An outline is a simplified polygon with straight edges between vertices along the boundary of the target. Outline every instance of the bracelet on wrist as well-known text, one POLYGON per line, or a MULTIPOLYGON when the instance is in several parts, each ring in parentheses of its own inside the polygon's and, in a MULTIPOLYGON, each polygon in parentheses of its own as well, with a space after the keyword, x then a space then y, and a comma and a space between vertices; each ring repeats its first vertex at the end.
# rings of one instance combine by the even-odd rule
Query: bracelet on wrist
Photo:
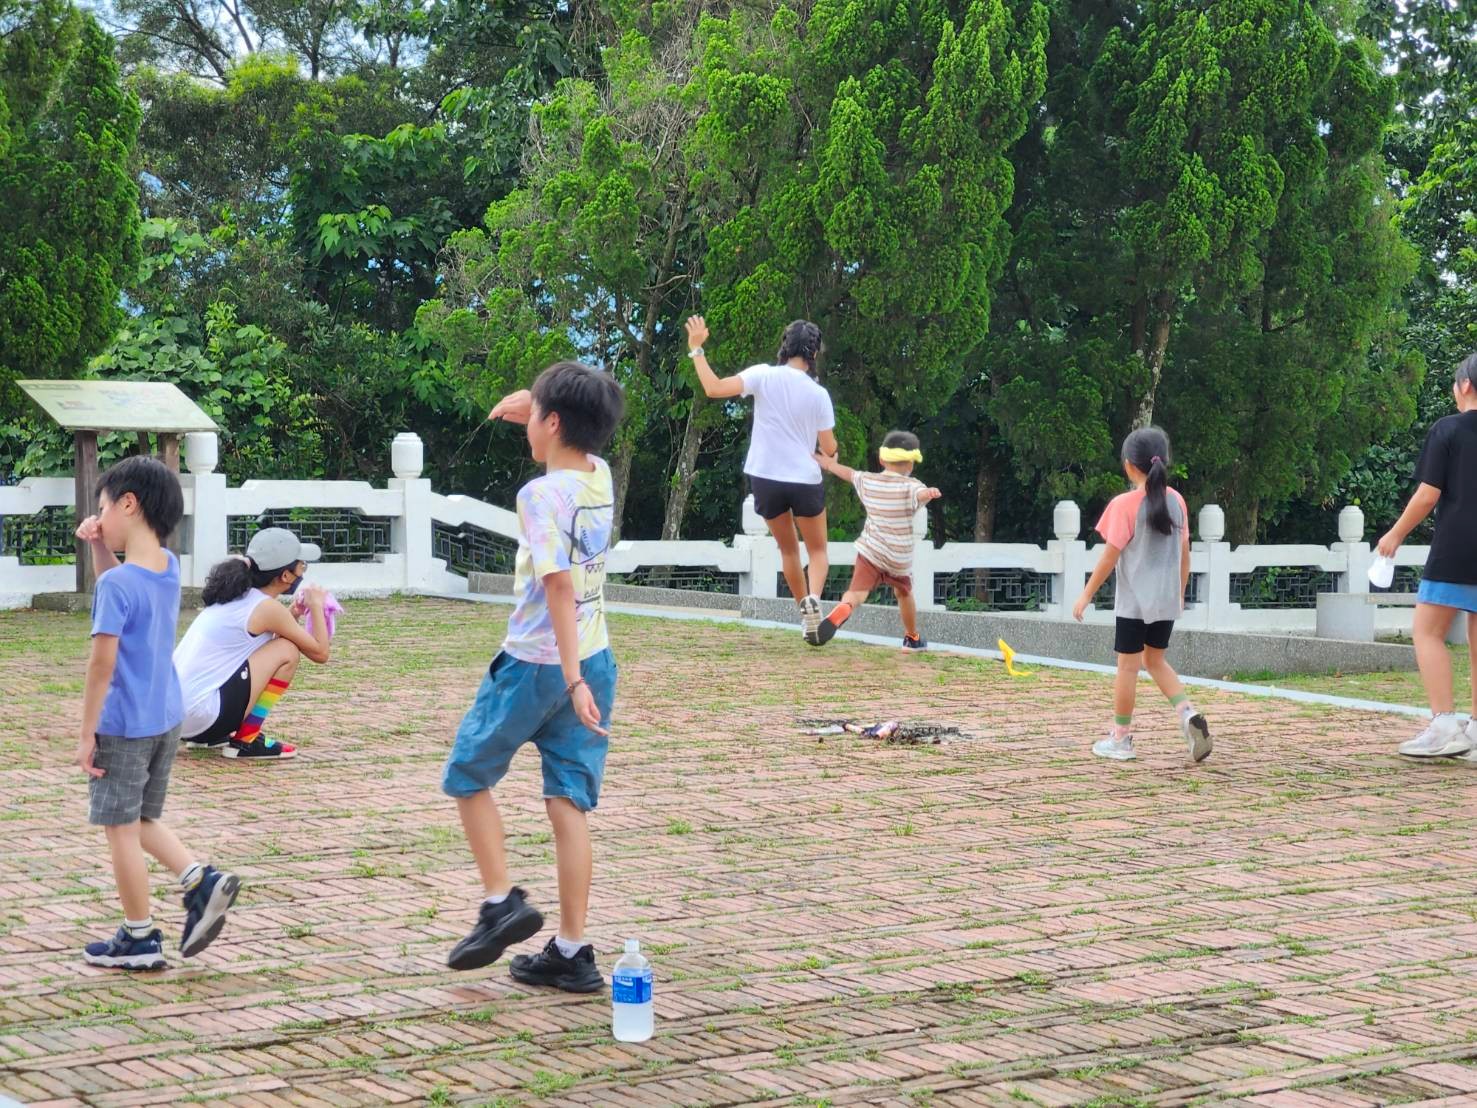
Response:
POLYGON ((568 685, 566 689, 566 695, 572 696, 575 689, 582 685, 587 684, 584 678, 580 677, 568 685))
POLYGON ((705 357, 705 352, 703 346, 698 346, 688 351, 688 357, 694 359, 701 357, 705 357))

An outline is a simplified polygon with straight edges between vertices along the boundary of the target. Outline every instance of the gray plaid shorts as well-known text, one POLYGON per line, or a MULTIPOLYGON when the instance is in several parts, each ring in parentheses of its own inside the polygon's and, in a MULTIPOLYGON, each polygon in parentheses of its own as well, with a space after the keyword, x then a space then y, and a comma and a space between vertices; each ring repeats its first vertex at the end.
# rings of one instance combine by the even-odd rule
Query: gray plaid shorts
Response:
POLYGON ((105 770, 104 776, 90 778, 89 823, 96 825, 111 826, 126 825, 142 819, 157 820, 161 817, 171 770, 179 742, 180 729, 178 725, 169 732, 151 737, 137 738, 97 735, 93 766, 105 770))

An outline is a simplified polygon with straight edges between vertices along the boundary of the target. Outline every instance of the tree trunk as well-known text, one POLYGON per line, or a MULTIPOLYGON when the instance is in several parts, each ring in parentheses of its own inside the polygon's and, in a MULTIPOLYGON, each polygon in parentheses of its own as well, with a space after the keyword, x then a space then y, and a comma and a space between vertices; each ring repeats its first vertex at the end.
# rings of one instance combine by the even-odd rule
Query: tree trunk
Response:
POLYGON ((1142 352, 1149 378, 1144 392, 1139 399, 1133 423, 1135 429, 1148 426, 1153 423, 1156 395, 1161 378, 1170 334, 1171 316, 1175 302, 1172 294, 1162 293, 1155 297, 1154 305, 1155 309, 1151 336, 1147 349, 1142 352))
POLYGON ((1243 502, 1237 497, 1228 497, 1228 502, 1225 506, 1227 522, 1227 540, 1236 546, 1256 543, 1258 538, 1260 506, 1260 498, 1253 498, 1248 502, 1243 502))
POLYGON ((997 517, 997 498, 1000 473, 1000 465, 989 445, 989 430, 987 424, 980 437, 976 483, 976 512, 973 541, 983 543, 992 541, 997 517))
POLYGON ((619 445, 610 460, 610 466, 614 493, 611 544, 619 541, 622 529, 622 520, 628 492, 635 446, 634 439, 628 438, 619 445))
POLYGON ((675 469, 668 493, 661 537, 664 541, 675 541, 679 539, 694 476, 701 439, 699 420, 701 399, 694 393, 690 405, 675 469))

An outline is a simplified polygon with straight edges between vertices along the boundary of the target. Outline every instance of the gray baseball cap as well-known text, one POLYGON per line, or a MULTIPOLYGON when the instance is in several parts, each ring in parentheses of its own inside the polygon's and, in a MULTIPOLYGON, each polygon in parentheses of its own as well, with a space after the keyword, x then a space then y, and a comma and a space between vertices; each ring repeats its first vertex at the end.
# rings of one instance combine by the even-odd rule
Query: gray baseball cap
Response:
POLYGON ((282 528, 271 527, 260 530, 251 539, 245 552, 260 571, 273 571, 285 569, 299 561, 312 562, 319 560, 322 553, 320 547, 314 544, 302 543, 292 532, 282 528))

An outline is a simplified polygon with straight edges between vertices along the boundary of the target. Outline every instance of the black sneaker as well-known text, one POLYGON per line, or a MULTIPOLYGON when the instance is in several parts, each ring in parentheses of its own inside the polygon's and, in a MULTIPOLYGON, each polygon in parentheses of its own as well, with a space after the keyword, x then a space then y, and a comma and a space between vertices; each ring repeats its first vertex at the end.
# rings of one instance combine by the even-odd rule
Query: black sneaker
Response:
POLYGON ((113 968, 137 970, 156 970, 165 968, 167 963, 162 950, 162 933, 156 929, 143 938, 134 938, 125 927, 120 927, 114 936, 107 940, 88 944, 84 949, 84 960, 89 964, 113 968))
POLYGON ((555 939, 551 939, 538 955, 518 955, 510 961, 510 974, 515 980, 525 984, 548 986, 575 993, 593 993, 604 990, 605 981, 596 963, 592 946, 588 944, 580 948, 572 958, 566 958, 559 949, 555 939))
POLYGON ((448 966, 455 970, 470 970, 490 965, 499 958, 507 947, 534 936, 543 927, 543 917, 539 911, 527 903, 522 889, 514 886, 502 903, 493 904, 484 900, 480 908, 478 920, 471 932, 454 947, 447 959, 448 966))
POLYGON ((186 920, 180 943, 181 957, 189 958, 201 952, 215 940, 223 928, 227 912, 234 903, 239 892, 240 882, 235 875, 222 872, 207 864, 200 881, 194 888, 185 893, 183 898, 186 911, 186 920))
POLYGON ((920 636, 914 636, 904 635, 902 646, 904 651, 923 651, 927 649, 927 642, 920 636))

